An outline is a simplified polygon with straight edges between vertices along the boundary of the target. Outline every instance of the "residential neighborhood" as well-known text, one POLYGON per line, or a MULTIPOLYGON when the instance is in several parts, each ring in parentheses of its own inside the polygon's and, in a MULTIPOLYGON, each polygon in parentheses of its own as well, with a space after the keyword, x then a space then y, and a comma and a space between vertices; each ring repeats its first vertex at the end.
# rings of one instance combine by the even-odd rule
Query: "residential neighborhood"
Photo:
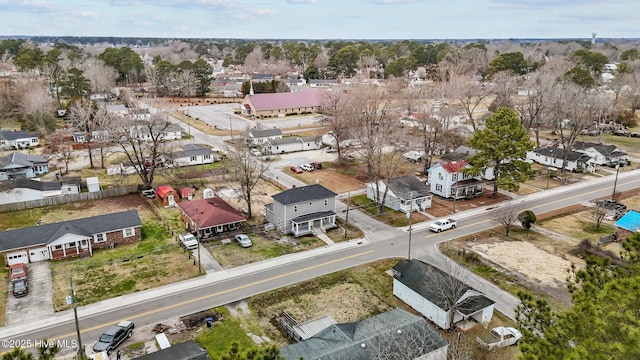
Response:
MULTIPOLYGON (((635 84, 625 75, 638 72, 634 43, 591 44, 542 41, 530 44, 518 41, 446 43, 356 41, 350 44, 318 41, 156 42, 145 38, 134 44, 91 41, 0 39, 4 87, 0 128, 0 242, 6 281, 0 283, 0 338, 44 336, 65 341, 50 358, 68 359, 79 356, 95 359, 223 359, 237 353, 238 359, 259 354, 266 359, 516 359, 528 356, 568 358, 593 351, 591 334, 569 334, 578 321, 575 312, 610 285, 623 310, 636 306, 623 293, 634 282, 638 233, 640 140, 635 84), (477 340, 496 328, 514 329, 521 337, 487 351, 477 340), (38 89, 41 109, 15 104, 38 104, 26 89, 38 89), (10 268, 24 266, 27 276, 11 278, 10 268), (533 325, 522 313, 543 319, 533 325), (603 283, 594 284, 589 274, 599 274, 603 283), (39 49, 40 57, 24 49, 39 49)), ((35 342, 20 347, 2 343, 2 354, 38 351, 35 342)), ((616 317, 610 312, 587 314, 609 324, 616 317)), ((626 358, 634 358, 636 349, 625 349, 626 358)), ((614 347, 612 339, 602 339, 603 347, 614 347)))

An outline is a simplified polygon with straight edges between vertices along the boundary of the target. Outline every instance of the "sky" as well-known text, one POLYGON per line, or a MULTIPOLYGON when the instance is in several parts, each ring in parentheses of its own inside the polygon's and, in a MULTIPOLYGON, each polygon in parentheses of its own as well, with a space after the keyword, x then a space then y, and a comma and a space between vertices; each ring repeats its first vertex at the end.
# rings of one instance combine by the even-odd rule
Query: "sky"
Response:
POLYGON ((640 1, 635 0, 342 0, 0 0, 0 36, 87 36, 197 38, 290 39, 488 39, 523 38, 544 39, 567 38, 591 39, 592 33, 597 33, 598 38, 640 38, 640 1))

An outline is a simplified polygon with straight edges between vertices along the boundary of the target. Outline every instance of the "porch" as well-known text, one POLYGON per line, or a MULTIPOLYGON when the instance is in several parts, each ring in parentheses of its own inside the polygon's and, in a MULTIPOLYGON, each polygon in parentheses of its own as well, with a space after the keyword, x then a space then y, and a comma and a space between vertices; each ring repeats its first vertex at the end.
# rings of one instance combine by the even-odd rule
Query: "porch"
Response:
POLYGON ((301 236, 313 233, 315 229, 319 229, 322 231, 336 227, 336 213, 332 211, 326 211, 322 212, 318 212, 300 216, 291 220, 291 231, 294 236, 301 236))

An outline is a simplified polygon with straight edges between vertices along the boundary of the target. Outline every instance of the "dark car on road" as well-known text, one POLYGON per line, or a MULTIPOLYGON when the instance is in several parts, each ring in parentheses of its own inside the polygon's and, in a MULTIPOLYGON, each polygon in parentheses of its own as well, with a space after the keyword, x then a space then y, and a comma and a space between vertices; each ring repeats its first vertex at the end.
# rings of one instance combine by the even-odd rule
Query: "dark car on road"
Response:
POLYGON ((130 321, 121 321, 121 322, 108 328, 100 337, 98 341, 94 345, 92 349, 94 353, 97 353, 105 351, 110 355, 124 340, 132 336, 133 331, 134 327, 134 323, 130 321))

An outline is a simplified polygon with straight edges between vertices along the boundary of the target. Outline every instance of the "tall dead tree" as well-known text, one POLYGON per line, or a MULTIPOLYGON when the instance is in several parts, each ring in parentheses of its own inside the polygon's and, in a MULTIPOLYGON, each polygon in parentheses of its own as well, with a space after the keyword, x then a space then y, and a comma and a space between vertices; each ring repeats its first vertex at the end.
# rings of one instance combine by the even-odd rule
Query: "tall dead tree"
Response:
POLYGON ((509 236, 510 231, 513 227, 519 220, 518 219, 519 209, 510 201, 503 205, 502 205, 495 209, 491 213, 491 217, 494 221, 498 222, 502 225, 505 230, 505 235, 509 236))
POLYGON ((230 173, 236 181, 231 185, 238 196, 244 200, 247 206, 247 217, 253 218, 252 202, 252 198, 256 187, 263 175, 269 168, 271 162, 264 161, 251 153, 251 149, 247 143, 243 142, 235 148, 229 148, 227 155, 227 162, 230 168, 230 173))

